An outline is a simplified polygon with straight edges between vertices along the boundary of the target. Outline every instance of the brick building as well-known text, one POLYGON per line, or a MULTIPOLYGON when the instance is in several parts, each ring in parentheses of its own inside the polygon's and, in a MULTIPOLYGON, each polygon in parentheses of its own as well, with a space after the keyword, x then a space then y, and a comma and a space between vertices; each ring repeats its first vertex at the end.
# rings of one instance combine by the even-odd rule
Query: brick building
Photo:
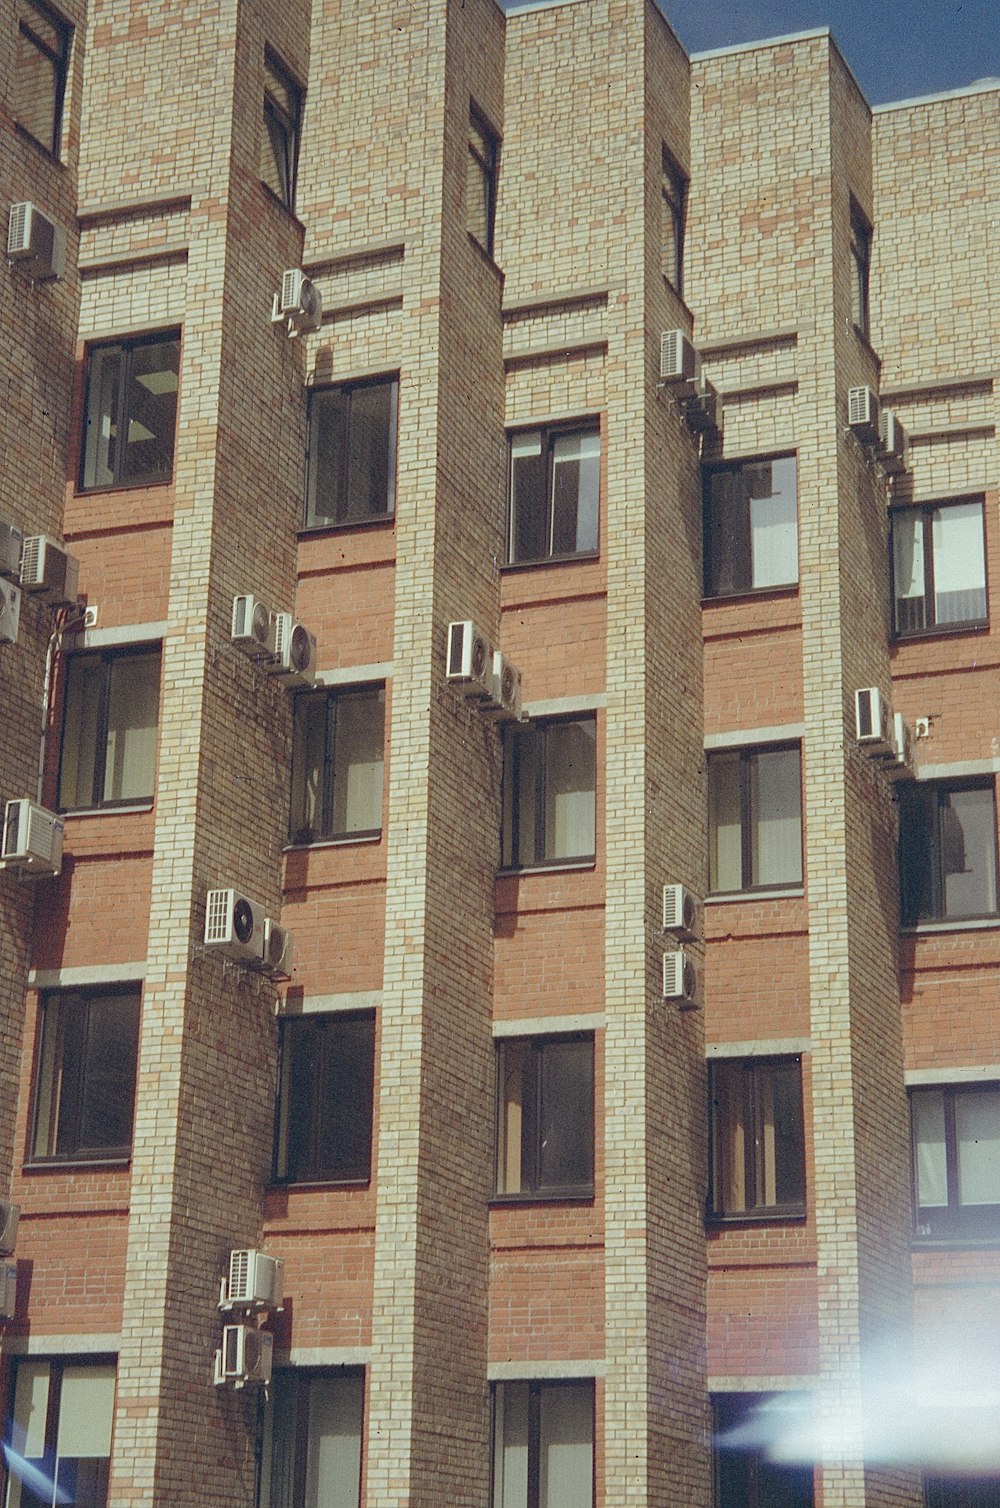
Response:
POLYGON ((0 885, 0 1192, 21 1214, 7 1222, 0 1357, 8 1508, 40 1503, 592 1508, 980 1508, 1000 1502, 1000 1459, 936 1442, 911 1381, 922 1370, 951 1385, 943 1348, 982 1366, 1000 1340, 1000 962, 996 814, 1000 530, 997 407, 999 86, 870 109, 826 30, 688 58, 656 7, 638 0, 585 0, 502 14, 491 0, 375 4, 0 0, 0 189, 10 251, 0 291, 0 796, 10 807, 0 885), (21 570, 17 534, 49 542, 21 570))

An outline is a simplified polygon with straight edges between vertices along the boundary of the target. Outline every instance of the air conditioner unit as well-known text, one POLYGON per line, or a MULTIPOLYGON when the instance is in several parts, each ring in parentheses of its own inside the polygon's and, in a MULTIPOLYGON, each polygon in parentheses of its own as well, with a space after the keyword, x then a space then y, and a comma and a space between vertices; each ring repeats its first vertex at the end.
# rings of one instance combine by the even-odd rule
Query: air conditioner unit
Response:
POLYGON ((293 935, 289 930, 269 918, 265 918, 264 927, 264 943, 262 969, 272 980, 283 980, 291 977, 293 950, 293 935))
POLYGON ((683 950, 664 953, 662 962, 663 972, 662 992, 665 1000, 675 1001, 680 1005, 690 1006, 696 1004, 697 974, 693 963, 683 950))
POLYGON ((16 1310, 17 1280, 17 1263, 5 1263, 0 1265, 0 1320, 14 1318, 16 1310))
POLYGON ((891 709, 887 700, 878 687, 858 689, 855 694, 856 732, 857 740, 865 752, 876 757, 887 757, 892 755, 893 749, 891 724, 892 718, 891 709))
POLYGON ((494 691, 494 675, 495 651, 486 636, 471 620, 449 622, 448 629, 446 672, 447 681, 457 686, 467 695, 483 697, 492 700, 494 691))
POLYGON ((65 265, 65 236, 63 231, 57 226, 32 203, 26 201, 12 204, 8 230, 7 256, 36 281, 50 280, 62 276, 65 265))
POLYGON ((7 1201, 0 1201, 0 1257, 7 1257, 13 1254, 15 1248, 21 1205, 7 1201))
POLYGON ((880 416, 880 461, 885 471, 890 475, 897 475, 907 469, 909 458, 909 440, 903 425, 893 410, 883 409, 880 416))
POLYGON ((260 1308, 280 1308, 283 1295, 283 1259, 250 1249, 234 1249, 230 1254, 228 1275, 222 1280, 219 1308, 225 1310, 241 1306, 260 1308))
POLYGON ((492 691, 490 706, 497 716, 519 720, 521 716, 521 674, 517 667, 499 651, 494 651, 493 656, 492 691))
POLYGON ((271 618, 270 637, 270 661, 264 663, 262 668, 286 686, 310 685, 315 681, 317 641, 315 637, 289 613, 274 613, 271 618))
POLYGON ((700 902, 697 897, 679 882, 664 885, 662 894, 663 930, 683 939, 689 939, 698 935, 698 929, 700 902))
POLYGON ((848 425, 863 442, 877 443, 879 439, 879 400, 874 391, 868 386, 858 386, 849 388, 848 399, 848 425))
POLYGON ((0 576, 19 582, 23 545, 23 532, 4 519, 0 519, 0 576))
POLYGON ((209 890, 207 898, 204 942, 223 956, 239 963, 259 965, 263 957, 265 916, 263 907, 232 889, 209 890))
POLYGON ((695 433, 718 433, 723 428, 723 408, 722 401, 715 387, 707 378, 698 377, 693 394, 685 400, 683 407, 684 418, 689 428, 695 433))
POLYGON ((307 331, 319 330, 322 319, 322 300, 318 288, 300 269, 289 269, 283 272, 279 293, 275 293, 272 309, 272 323, 286 323, 288 334, 293 337, 307 331))
POLYGON ((895 713, 893 720, 893 756, 884 765, 885 774, 890 780, 895 781, 913 778, 913 736, 912 731, 901 713, 895 713))
POLYGON ((7 580, 0 580, 0 644, 16 644, 18 637, 21 601, 20 588, 7 580))
POLYGON ((221 1348, 216 1352, 214 1381, 217 1386, 230 1382, 239 1387, 252 1383, 266 1384, 271 1380, 273 1349, 273 1335, 248 1325, 228 1325, 223 1327, 221 1348))
POLYGON ((236 595, 233 600, 231 627, 231 641, 245 653, 256 659, 267 656, 270 651, 271 615, 269 610, 260 600, 251 595, 236 595))
POLYGON ((11 800, 6 803, 0 868, 16 868, 40 875, 57 875, 61 867, 64 819, 27 798, 11 800))
POLYGON ((661 382, 672 385, 678 384, 686 386, 692 393, 700 378, 701 362, 699 353, 682 330, 674 329, 661 333, 659 374, 661 382))
POLYGON ((49 537, 40 535, 24 538, 21 563, 20 582, 22 589, 28 593, 40 595, 47 604, 52 607, 75 605, 78 598, 79 565, 77 560, 49 537))

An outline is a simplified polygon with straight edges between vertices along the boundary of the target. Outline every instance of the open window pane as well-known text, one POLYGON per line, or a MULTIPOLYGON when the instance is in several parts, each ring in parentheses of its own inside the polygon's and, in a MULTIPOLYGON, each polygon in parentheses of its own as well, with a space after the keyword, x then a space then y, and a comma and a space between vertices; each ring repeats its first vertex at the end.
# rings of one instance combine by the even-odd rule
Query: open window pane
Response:
POLYGON ((488 255, 492 257, 497 184, 498 140, 477 111, 470 111, 466 190, 466 225, 469 233, 488 255))
POLYGON ((265 54, 264 74, 263 131, 261 142, 260 178, 289 211, 294 208, 295 186, 302 104, 302 91, 269 49, 265 54))
POLYGON ((59 153, 62 115, 71 35, 71 28, 52 10, 40 0, 19 0, 17 11, 19 25, 14 66, 13 106, 16 122, 52 154, 59 153))

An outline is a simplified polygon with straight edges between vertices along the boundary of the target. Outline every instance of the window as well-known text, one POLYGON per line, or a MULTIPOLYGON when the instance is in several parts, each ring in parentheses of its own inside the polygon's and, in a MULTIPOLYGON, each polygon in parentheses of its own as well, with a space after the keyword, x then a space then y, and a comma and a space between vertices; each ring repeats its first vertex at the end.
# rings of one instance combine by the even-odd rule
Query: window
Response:
POLYGON ((161 653, 159 647, 138 651, 76 654, 67 659, 63 735, 59 785, 59 808, 68 810, 150 801, 154 790, 159 700, 161 653))
POLYGON ((275 1371, 266 1406, 259 1508, 359 1508, 364 1394, 364 1373, 345 1370, 323 1372, 291 1369, 275 1371))
POLYGON ((995 807, 992 783, 952 785, 909 782, 899 790, 900 818, 899 860, 901 892, 901 920, 904 926, 935 920, 952 920, 997 914, 995 807))
POLYGON ((683 292, 683 257, 688 180, 664 145, 662 151, 661 194, 661 268, 663 275, 680 296, 683 292))
POLYGON ((794 584, 798 581, 796 459, 791 455, 708 468, 704 477, 704 530, 705 592, 708 598, 771 589, 794 584))
POLYGON ((799 1454, 803 1436, 811 1434, 810 1401, 807 1395, 738 1393, 713 1396, 713 1440, 714 1508, 813 1508, 813 1466, 788 1463, 788 1454, 799 1454))
POLYGON ((489 256, 493 256, 497 185, 498 139, 475 108, 470 108, 467 172, 467 200, 466 211, 468 232, 489 256))
POLYGON ((713 1217, 744 1217, 804 1214, 804 1146, 800 1059, 776 1059, 712 1060, 709 1065, 711 1143, 710 1211, 713 1217))
POLYGON ((924 1236, 996 1236, 1000 1231, 1000 1084, 973 1087, 955 1086, 911 1090, 910 1098, 917 1233, 924 1236))
POLYGON ((104 992, 58 992, 45 995, 42 1006, 30 1161, 99 1161, 127 1159, 131 1150, 138 1043, 140 1002, 138 988, 104 992))
POLYGON ((594 1508, 594 1386, 591 1380, 570 1381, 497 1383, 493 1389, 493 1469, 492 1508, 594 1508))
POLYGON ((8 1475, 5 1508, 40 1508, 45 1505, 72 1503, 82 1508, 107 1508, 116 1374, 114 1362, 22 1358, 16 1358, 12 1405, 4 1454, 8 1475))
POLYGON ((956 1477, 926 1476, 924 1484, 926 1508, 996 1508, 1000 1500, 1000 1476, 973 1476, 964 1474, 956 1477))
POLYGON ((180 345, 178 335, 156 336, 89 348, 87 362, 86 428, 81 483, 83 490, 170 482, 173 470, 180 345))
POLYGON ((498 1102, 497 1129, 497 1195, 547 1198, 554 1195, 589 1196, 593 1193, 594 1165, 594 1045, 592 1037, 513 1038, 497 1044, 498 1102))
POLYGON ((14 113, 18 124, 51 153, 57 156, 60 146, 62 115, 72 28, 41 0, 20 0, 18 7, 19 22, 14 79, 14 113))
POLYGON ((306 527, 322 527, 390 516, 394 510, 398 381, 393 377, 374 381, 311 391, 309 402, 310 431, 306 527))
POLYGON ((265 52, 265 72, 263 112, 264 130, 261 141, 260 174, 262 180, 284 207, 291 211, 294 207, 302 106, 302 91, 274 54, 268 48, 265 52))
POLYGON ((280 1182, 368 1182, 371 1163, 374 1062, 374 1017, 369 1013, 285 1017, 281 1022, 281 1058, 274 1177, 280 1182))
POLYGON ((297 696, 294 709, 291 818, 291 842, 308 843, 324 839, 354 839, 379 835, 382 826, 384 719, 384 686, 376 686, 338 691, 309 692, 297 696))
POLYGON ((580 429, 541 429, 516 432, 509 437, 509 488, 508 559, 510 563, 533 562, 593 552, 598 549, 601 456, 599 430, 593 426, 580 429))
POLYGON ((503 785, 502 866, 514 868, 594 858, 595 850, 596 721, 593 715, 576 719, 503 725, 503 785))
POLYGON ((802 884, 801 793, 800 752, 797 745, 737 750, 709 754, 708 761, 710 888, 715 892, 794 886, 802 884))
POLYGON ((987 621, 985 553, 982 500, 966 500, 945 505, 891 511, 894 623, 896 635, 903 636, 987 621))
POLYGON ((855 327, 867 339, 870 333, 870 307, 869 296, 872 226, 852 196, 850 204, 851 228, 850 248, 852 268, 852 317, 855 327))

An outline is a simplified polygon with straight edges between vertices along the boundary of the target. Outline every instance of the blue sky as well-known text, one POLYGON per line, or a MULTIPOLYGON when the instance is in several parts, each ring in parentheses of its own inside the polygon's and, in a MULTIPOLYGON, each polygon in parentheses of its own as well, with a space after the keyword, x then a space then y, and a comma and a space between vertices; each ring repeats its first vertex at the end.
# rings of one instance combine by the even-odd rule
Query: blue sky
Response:
POLYGON ((828 25, 871 104, 875 104, 963 87, 983 77, 1000 75, 1000 3, 996 0, 658 0, 687 51, 694 52, 828 25))

